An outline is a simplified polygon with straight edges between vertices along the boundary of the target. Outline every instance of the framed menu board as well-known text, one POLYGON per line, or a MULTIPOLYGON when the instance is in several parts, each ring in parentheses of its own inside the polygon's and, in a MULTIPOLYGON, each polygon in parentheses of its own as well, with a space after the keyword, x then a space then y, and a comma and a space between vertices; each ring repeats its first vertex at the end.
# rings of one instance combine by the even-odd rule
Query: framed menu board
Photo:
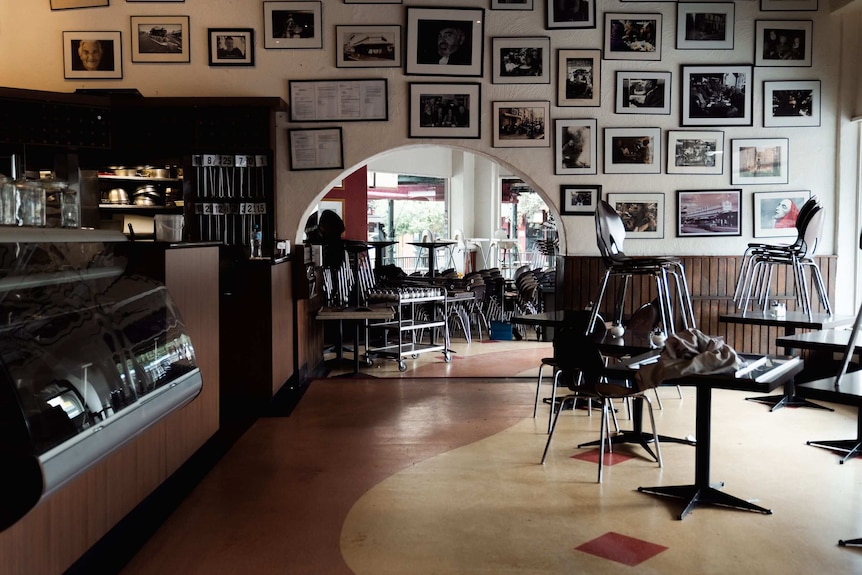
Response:
POLYGON ((350 80, 325 80, 321 81, 295 80, 289 82, 290 106, 290 118, 292 122, 351 121, 388 121, 388 84, 386 79, 352 79, 350 80))

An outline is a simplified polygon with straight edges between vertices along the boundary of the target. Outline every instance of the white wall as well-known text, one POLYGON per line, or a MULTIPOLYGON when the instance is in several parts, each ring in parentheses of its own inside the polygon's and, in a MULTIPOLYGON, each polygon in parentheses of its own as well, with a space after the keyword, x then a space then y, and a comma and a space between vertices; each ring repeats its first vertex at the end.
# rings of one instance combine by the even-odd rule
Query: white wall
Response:
MULTIPOLYGON (((369 158, 400 147, 421 144, 447 144, 496 159, 505 170, 523 178, 542 194, 549 205, 558 206, 560 183, 601 183, 604 192, 663 192, 666 200, 664 240, 631 241, 626 248, 634 254, 741 254, 752 235, 752 193, 758 191, 809 189, 820 195, 833 218, 828 218, 821 252, 841 254, 839 285, 855 281, 856 237, 858 233, 856 177, 858 130, 848 119, 857 113, 858 29, 857 5, 842 6, 841 17, 830 14, 826 0, 817 12, 760 12, 758 1, 736 2, 735 42, 733 51, 675 50, 676 2, 637 3, 599 0, 596 30, 545 30, 545 2, 538 0, 533 12, 486 10, 484 77, 482 88, 481 140, 418 140, 408 138, 408 83, 421 81, 474 82, 475 78, 406 77, 401 69, 339 69, 335 67, 334 25, 342 24, 400 24, 405 32, 405 6, 420 4, 410 0, 401 5, 345 4, 337 0, 323 1, 324 50, 263 50, 263 3, 237 0, 171 3, 130 3, 114 0, 109 7, 51 12, 48 0, 4 1, 0 5, 0 85, 67 92, 84 87, 138 88, 145 96, 286 96, 289 79, 388 78, 390 122, 344 122, 345 170, 289 172, 280 174, 278 224, 280 237, 300 237, 306 208, 330 187, 369 158), (552 148, 491 148, 491 107, 493 100, 550 100, 552 118, 597 118, 599 128, 634 126, 680 129, 680 64, 753 64, 755 20, 796 19, 814 21, 812 68, 756 68, 754 74, 753 127, 723 127, 726 150, 734 138, 787 137, 790 142, 790 184, 743 187, 743 236, 734 239, 675 238, 676 190, 730 188, 730 161, 726 156, 723 175, 602 175, 571 177, 555 176, 552 148), (549 36, 554 57, 558 48, 602 48, 603 12, 645 12, 663 14, 662 61, 602 61, 601 108, 556 107, 556 72, 550 85, 494 85, 489 82, 491 71, 490 37, 500 36, 549 36), (123 39, 123 80, 63 80, 63 30, 119 30, 123 39), (133 64, 130 60, 129 15, 190 15, 191 64, 133 64), (822 83, 821 128, 763 128, 763 84, 765 80, 819 79, 822 83), (614 115, 614 77, 617 70, 671 71, 673 89, 671 115, 614 115), (254 68, 211 68, 207 62, 207 27, 252 27, 257 35, 254 68)), ((593 226, 580 216, 561 217, 563 249, 568 254, 596 254, 593 226)), ((488 7, 485 0, 435 0, 422 6, 488 7)), ((853 310, 852 299, 839 294, 838 310, 853 310)))

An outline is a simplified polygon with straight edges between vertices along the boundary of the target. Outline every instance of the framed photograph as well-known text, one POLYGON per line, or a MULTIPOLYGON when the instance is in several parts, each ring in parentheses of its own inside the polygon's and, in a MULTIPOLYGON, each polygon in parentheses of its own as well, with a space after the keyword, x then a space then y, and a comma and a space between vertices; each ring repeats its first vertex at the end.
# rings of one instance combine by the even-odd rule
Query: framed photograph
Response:
POLYGON ((263 5, 264 15, 264 49, 323 49, 323 39, 322 3, 318 1, 264 1, 263 5))
POLYGON ((119 79, 123 78, 122 65, 122 52, 121 31, 63 31, 64 64, 64 78, 69 79, 119 79))
POLYGON ((343 68, 360 68, 401 67, 402 61, 401 25, 346 25, 336 27, 336 67, 343 68))
POLYGON ((681 126, 752 126, 753 79, 752 66, 748 65, 726 66, 721 65, 689 66, 683 65, 682 70, 682 101, 681 126))
POLYGON ((655 239, 660 239, 664 237, 665 218, 664 193, 609 193, 606 200, 620 216, 624 224, 626 232, 626 238, 655 239))
POLYGON ((809 20, 756 20, 755 25, 755 66, 807 67, 812 65, 812 42, 813 22, 809 20))
POLYGON ((754 230, 753 237, 796 237, 796 221, 800 210, 804 204, 811 197, 811 191, 805 191, 787 191, 757 192, 753 193, 754 205, 753 216, 754 230))
POLYGON ((566 0, 547 0, 547 29, 561 29, 596 28, 596 0, 580 0, 576 1, 566 0))
POLYGON ((344 0, 344 4, 401 4, 403 0, 344 0))
POLYGON ((254 66, 254 29, 212 28, 208 28, 209 64, 211 66, 254 66))
POLYGON ((343 79, 341 80, 289 80, 289 99, 290 121, 295 122, 345 121, 388 121, 388 83, 386 79, 343 79))
POLYGON ((764 127, 801 127, 820 126, 820 80, 811 80, 807 81, 764 81, 764 127))
POLYGON ((604 58, 608 60, 661 60, 662 26, 662 14, 628 13, 605 13, 605 25, 604 58))
POLYGON ((661 147, 661 128, 604 128, 604 145, 605 173, 616 174, 661 173, 660 155, 661 147))
POLYGON ((138 63, 190 63, 189 16, 130 16, 132 50, 131 61, 138 63))
POLYGON ((586 185, 560 184, 560 211, 561 215, 594 215, 598 203, 601 197, 602 185, 586 185))
POLYGON ((724 131, 675 131, 668 131, 668 159, 667 174, 722 174, 724 161, 724 131))
POLYGON ((186 0, 126 0, 127 4, 129 2, 148 2, 152 3, 157 2, 183 2, 186 0))
POLYGON ((339 126, 332 128, 298 129, 288 130, 290 153, 290 170, 305 170, 343 169, 343 153, 342 130, 339 126))
POLYGON ((601 50, 558 50, 558 89, 557 106, 600 106, 601 70, 601 50))
POLYGON ((493 63, 492 82, 496 84, 549 84, 551 72, 550 65, 550 37, 494 37, 492 41, 492 59, 493 63))
POLYGON ((676 49, 691 49, 732 50, 734 46, 734 2, 679 2, 677 16, 677 32, 676 49))
POLYGON ((546 129, 550 114, 550 101, 506 101, 506 102, 492 102, 493 126, 493 147, 550 147, 551 136, 546 129))
POLYGON ((761 11, 816 11, 818 8, 818 0, 761 0, 761 11))
POLYGON ((597 175, 597 119, 562 119, 555 122, 556 143, 555 154, 555 175, 597 175))
POLYGON ((617 71, 616 76, 616 86, 615 113, 620 114, 670 114, 671 98, 671 72, 617 71))
POLYGON ((50 0, 50 6, 51 10, 60 10, 82 8, 98 7, 109 6, 109 0, 50 0))
POLYGON ((324 211, 328 210, 331 211, 340 217, 343 222, 345 213, 345 199, 334 198, 332 199, 322 200, 318 202, 318 218, 324 211))
POLYGON ((787 184, 789 180, 788 172, 789 142, 788 138, 773 138, 769 139, 735 139, 731 141, 732 149, 731 154, 732 166, 731 185, 779 184, 787 184))
POLYGON ((483 70, 484 24, 484 8, 421 8, 407 6, 406 61, 406 74, 446 76, 482 76, 483 70))
POLYGON ((491 10, 533 10, 534 6, 534 0, 491 0, 491 10))
POLYGON ((410 83, 410 115, 409 138, 453 138, 476 139, 480 138, 481 87, 480 83, 410 83))
POLYGON ((677 190, 677 220, 678 224, 677 237, 717 236, 741 236, 741 189, 724 189, 722 190, 677 190))

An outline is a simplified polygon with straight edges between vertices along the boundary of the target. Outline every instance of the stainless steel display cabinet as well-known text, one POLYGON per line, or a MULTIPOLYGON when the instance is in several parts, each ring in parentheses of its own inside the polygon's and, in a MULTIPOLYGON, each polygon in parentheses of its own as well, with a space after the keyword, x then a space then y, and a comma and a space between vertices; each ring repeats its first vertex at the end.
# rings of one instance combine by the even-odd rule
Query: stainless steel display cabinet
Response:
POLYGON ((201 391, 202 381, 191 342, 181 318, 165 286, 149 278, 128 274, 125 260, 114 249, 127 238, 119 231, 0 228, 0 433, 4 439, 0 446, 0 460, 13 488, 0 493, 0 530, 14 523, 43 498, 172 411, 189 403, 201 391))

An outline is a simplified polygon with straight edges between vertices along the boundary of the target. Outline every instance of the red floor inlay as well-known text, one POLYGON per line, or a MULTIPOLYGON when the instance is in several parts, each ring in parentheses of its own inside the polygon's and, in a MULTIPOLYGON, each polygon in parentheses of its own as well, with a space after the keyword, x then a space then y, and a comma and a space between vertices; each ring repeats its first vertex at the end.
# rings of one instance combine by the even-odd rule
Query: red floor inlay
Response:
POLYGON ((669 548, 613 532, 609 532, 579 546, 575 549, 630 566, 635 566, 669 548))
MULTIPOLYGON (((609 454, 606 450, 603 461, 604 465, 609 466, 624 462, 633 458, 631 456, 615 452, 609 454)), ((599 449, 594 449, 572 456, 572 458, 597 464, 599 459, 599 449)))

